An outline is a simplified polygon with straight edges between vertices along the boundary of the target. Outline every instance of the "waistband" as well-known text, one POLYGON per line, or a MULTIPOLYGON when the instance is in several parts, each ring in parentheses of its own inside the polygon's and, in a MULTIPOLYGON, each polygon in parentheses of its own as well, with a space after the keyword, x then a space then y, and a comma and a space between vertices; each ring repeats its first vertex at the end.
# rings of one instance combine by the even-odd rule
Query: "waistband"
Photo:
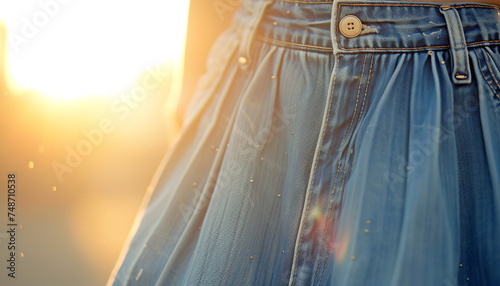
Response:
POLYGON ((457 3, 447 4, 424 2, 390 1, 364 1, 288 0, 276 1, 257 0, 253 1, 244 1, 243 9, 235 17, 236 24, 242 29, 246 29, 246 23, 254 16, 253 8, 257 2, 267 2, 267 6, 260 17, 253 39, 264 41, 291 48, 334 53, 383 52, 408 52, 426 50, 443 50, 452 48, 469 47, 500 44, 500 12, 496 6, 473 3, 457 3))

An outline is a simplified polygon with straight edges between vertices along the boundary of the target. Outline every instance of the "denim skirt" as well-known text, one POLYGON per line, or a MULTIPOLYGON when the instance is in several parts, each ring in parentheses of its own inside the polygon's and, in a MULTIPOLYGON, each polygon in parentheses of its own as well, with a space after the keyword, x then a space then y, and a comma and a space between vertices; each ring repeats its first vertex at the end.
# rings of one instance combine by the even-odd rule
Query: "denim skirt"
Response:
POLYGON ((220 36, 209 56, 206 73, 200 80, 179 139, 163 160, 152 182, 123 251, 108 282, 111 285, 500 285, 500 12, 496 6, 467 3, 446 4, 400 1, 245 0, 230 28, 220 36))

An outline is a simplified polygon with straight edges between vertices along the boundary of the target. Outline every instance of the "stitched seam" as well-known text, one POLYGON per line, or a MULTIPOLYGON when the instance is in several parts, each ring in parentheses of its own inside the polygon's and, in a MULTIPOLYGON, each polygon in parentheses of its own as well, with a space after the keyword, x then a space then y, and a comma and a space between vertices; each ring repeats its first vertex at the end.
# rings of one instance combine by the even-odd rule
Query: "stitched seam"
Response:
POLYGON ((332 51, 333 49, 333 48, 317 46, 301 44, 289 42, 282 41, 266 37, 262 36, 257 37, 260 39, 269 41, 281 44, 284 44, 294 46, 309 48, 322 49, 328 51, 332 51))
MULTIPOLYGON (((441 6, 442 5, 424 4, 410 4, 388 3, 341 3, 340 2, 339 7, 342 5, 349 6, 386 6, 407 7, 429 7, 440 8, 441 6)), ((467 4, 469 5, 453 6, 451 7, 454 8, 474 8, 497 9, 497 8, 493 6, 481 5, 471 4, 467 4)))
MULTIPOLYGON (((441 48, 450 48, 450 45, 438 46, 427 46, 423 47, 407 48, 342 48, 339 41, 339 48, 343 50, 420 50, 424 49, 441 48)), ((481 41, 470 43, 467 44, 467 46, 479 44, 484 43, 496 43, 500 42, 500 40, 491 40, 487 41, 481 41)))
MULTIPOLYGON (((341 155, 339 159, 339 163, 338 163, 336 175, 334 181, 334 187, 332 191, 330 202, 328 210, 327 217, 325 224, 325 228, 320 246, 321 248, 320 257, 319 261, 322 261, 325 252, 325 245, 324 247, 326 235, 328 231, 328 223, 330 216, 333 201, 336 188, 337 181, 343 156, 341 155)), ((360 76, 357 94, 355 106, 349 127, 340 146, 341 147, 343 146, 349 136, 351 129, 356 113, 359 100, 359 96, 363 80, 366 63, 367 54, 365 54, 363 65, 362 72, 360 76)), ((319 267, 317 267, 315 277, 315 282, 318 275, 319 267)))
MULTIPOLYGON (((372 55, 368 77, 366 85, 365 92, 362 105, 361 108, 360 114, 359 114, 356 126, 359 124, 361 118, 364 111, 364 106, 366 101, 368 89, 370 81, 372 74, 372 70, 374 59, 374 55, 372 55)), ((323 281, 326 270, 326 268, 328 264, 328 259, 325 259, 322 277, 320 283, 323 281)), ((346 165, 344 168, 344 172, 342 180, 341 186, 339 189, 340 192, 343 189, 345 177, 346 169, 346 165)), ((331 206, 333 202, 333 194, 330 202, 331 206)), ((327 218, 327 222, 329 221, 330 213, 329 213, 327 218)))
MULTIPOLYGON (((453 49, 455 50, 455 37, 453 37, 455 30, 453 27, 453 23, 451 22, 451 18, 447 11, 446 13, 445 11, 445 15, 447 19, 448 17, 448 22, 450 25, 451 30, 450 41, 451 42, 453 43, 453 49)), ((456 52, 458 51, 453 51, 453 55, 455 62, 455 64, 460 71, 460 65, 457 54, 459 54, 456 52)))
POLYGON ((455 31, 452 21, 452 20, 448 12, 446 10, 445 15, 446 17, 450 26, 451 30, 450 40, 453 44, 454 51, 453 52, 454 56, 455 64, 458 70, 461 70, 460 61, 458 57, 459 57, 459 53, 455 50, 455 39, 454 35, 455 31))
POLYGON ((326 51, 328 50, 322 50, 313 48, 309 48, 297 46, 288 45, 285 43, 278 43, 270 41, 263 39, 256 38, 255 40, 265 44, 268 44, 287 49, 306 52, 311 52, 330 55, 332 54, 332 50, 326 51))
POLYGON ((244 31, 243 36, 241 42, 243 43, 240 47, 240 54, 244 55, 247 59, 247 66, 251 65, 250 64, 251 58, 249 57, 252 45, 253 40, 255 37, 258 26, 261 21, 265 11, 272 2, 262 1, 263 3, 258 6, 257 15, 259 16, 253 18, 254 21, 250 23, 250 24, 244 31))
MULTIPOLYGON (((300 47, 320 49, 327 51, 331 51, 334 49, 333 48, 318 46, 309 45, 293 43, 294 42, 287 42, 274 39, 267 37, 262 36, 258 36, 257 39, 265 41, 273 42, 277 44, 287 45, 300 47)), ((396 50, 402 50, 411 49, 415 50, 419 49, 440 48, 447 48, 451 47, 448 45, 444 45, 446 46, 429 46, 410 48, 341 48, 344 50, 360 50, 379 49, 386 50, 384 49, 391 50, 389 49, 396 50)), ((484 43, 495 43, 500 42, 500 40, 491 40, 487 41, 483 41, 468 43, 467 46, 484 43)))
MULTIPOLYGON (((340 24, 339 20, 340 12, 341 6, 342 8, 342 4, 341 2, 338 6, 337 10, 335 23, 339 26, 340 24)), ((338 47, 341 49, 342 49, 339 38, 340 35, 339 31, 340 33, 339 27, 337 27, 337 28, 335 32, 337 36, 336 35, 336 39, 338 43, 338 47)), ((332 36, 333 38, 333 35, 332 36)))
MULTIPOLYGON (((479 65, 479 69, 481 72, 483 76, 483 77, 490 87, 493 92, 496 96, 496 97, 500 99, 500 97, 496 92, 493 87, 488 80, 483 72, 481 68, 481 65, 479 65)), ((478 58, 479 63, 481 63, 481 59, 480 59, 476 49, 474 49, 475 53, 478 58)))
MULTIPOLYGON (((467 60, 468 62, 467 53, 467 44, 465 38, 465 36, 463 30, 463 25, 462 25, 460 17, 456 11, 456 9, 453 10, 455 10, 456 18, 457 22, 460 24, 459 27, 458 31, 463 47, 464 48, 460 48, 465 50, 465 53, 460 53, 463 55, 465 54, 465 60, 464 58, 465 64, 465 68, 464 66, 465 71, 465 75, 468 76, 469 72, 468 69, 467 60)), ((450 18, 450 22, 451 24, 451 20, 450 18)))
POLYGON ((366 59, 368 54, 365 54, 365 58, 364 59, 362 73, 359 80, 360 81, 359 84, 358 89, 355 106, 353 115, 347 132, 341 145, 341 146, 344 145, 345 142, 347 138, 350 133, 351 128, 355 117, 355 112, 356 114, 359 98, 359 96, 363 79, 366 63, 366 59))
POLYGON ((374 59, 374 55, 372 55, 372 59, 370 65, 370 66, 367 83, 366 85, 364 98, 363 101, 361 109, 361 112, 358 118, 358 124, 360 120, 364 110, 364 107, 367 95, 369 83, 372 76, 372 70, 374 59))
POLYGON ((450 46, 451 45, 435 46, 426 46, 422 47, 406 48, 378 48, 374 47, 368 48, 343 48, 341 45, 340 40, 339 43, 339 48, 343 50, 420 50, 424 49, 441 48, 449 48, 450 46))
POLYGON ((500 86, 495 76, 494 77, 494 72, 493 72, 489 62, 487 54, 485 53, 483 49, 482 48, 482 52, 484 56, 486 64, 487 64, 488 68, 489 71, 491 75, 497 86, 498 87, 500 88, 500 86))
POLYGON ((496 42, 494 43, 499 42, 500 42, 500 40, 491 40, 489 41, 480 41, 467 44, 468 46, 471 45, 485 43, 496 42))
MULTIPOLYGON (((389 4, 375 3, 371 4, 363 3, 351 3, 347 4, 341 4, 339 5, 354 6, 388 6, 411 7, 431 7, 440 8, 440 5, 424 4, 389 4)), ((333 4, 335 1, 314 1, 308 2, 310 1, 287 0, 276 0, 275 2, 297 3, 302 4, 333 4)), ((465 8, 475 8, 494 9, 498 10, 498 8, 494 6, 481 5, 474 4, 464 5, 452 7, 456 9, 465 8)))
MULTIPOLYGON (((339 19, 341 6, 391 6, 410 7, 414 6, 419 7, 430 7, 441 8, 437 5, 417 4, 409 4, 405 5, 397 4, 373 4, 365 3, 361 4, 349 3, 350 4, 343 3, 338 4, 338 12, 336 18, 336 23, 338 23, 339 19)), ((342 48, 340 41, 338 41, 338 45, 339 49, 346 50, 414 50, 434 48, 449 48, 451 45, 437 46, 430 46, 410 48, 342 48)), ((479 8, 491 9, 500 10, 495 7, 476 5, 463 5, 461 6, 452 7, 456 9, 472 7, 479 8)), ((467 44, 465 41, 465 46, 476 44, 490 42, 500 42, 500 40, 493 40, 489 41, 481 41, 467 44)), ((337 35, 337 39, 339 39, 339 33, 340 32, 336 31, 337 35)))
MULTIPOLYGON (((303 219, 307 217, 310 204, 309 203, 312 195, 312 191, 318 163, 318 160, 316 160, 313 171, 312 175, 311 186, 311 192, 308 197, 306 201, 306 210, 305 215, 301 218, 303 219)), ((330 93, 330 98, 328 104, 327 114, 325 124, 329 121, 330 116, 331 104, 333 100, 332 94, 333 94, 335 87, 337 71, 333 69, 334 77, 332 85, 332 89, 330 93)), ((300 238, 299 243, 297 247, 297 253, 295 257, 298 262, 300 253, 300 248, 302 241, 306 222, 304 224, 300 230, 300 238)), ((292 269, 293 273, 291 280, 291 285, 293 286, 295 282, 295 278, 298 266, 296 262, 292 269)), ((324 139, 324 136, 326 132, 326 128, 324 128, 321 134, 321 137, 318 143, 322 143, 324 139)), ((340 65, 339 60, 340 59, 338 55, 336 55, 336 60, 335 64, 336 66, 340 65)), ((316 151, 315 157, 321 153, 321 144, 317 153, 316 151)), ((293 266, 294 261, 292 261, 293 266)))

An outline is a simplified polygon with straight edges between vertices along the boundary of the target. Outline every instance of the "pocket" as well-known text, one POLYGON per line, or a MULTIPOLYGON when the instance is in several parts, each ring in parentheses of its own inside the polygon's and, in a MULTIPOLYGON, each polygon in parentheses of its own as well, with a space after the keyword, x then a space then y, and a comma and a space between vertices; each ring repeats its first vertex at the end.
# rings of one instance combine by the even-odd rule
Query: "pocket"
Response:
POLYGON ((478 75, 478 78, 483 78, 488 87, 492 92, 495 99, 500 100, 500 54, 499 47, 494 46, 492 47, 482 47, 473 49, 477 59, 479 67, 480 75, 478 75))
POLYGON ((207 58, 206 67, 206 73, 201 76, 199 81, 197 84, 197 90, 205 90, 213 84, 215 79, 220 75, 220 73, 226 70, 226 68, 233 59, 234 55, 239 44, 239 38, 237 33, 232 30, 227 30, 222 34, 218 37, 214 44, 211 48, 207 58))
POLYGON ((206 72, 199 78, 194 92, 188 100, 187 107, 185 113, 185 124, 203 109, 215 95, 221 82, 225 79, 227 80, 226 75, 231 64, 235 62, 235 56, 239 43, 239 35, 234 30, 227 30, 222 34, 221 34, 212 47, 208 56, 206 64, 206 72))

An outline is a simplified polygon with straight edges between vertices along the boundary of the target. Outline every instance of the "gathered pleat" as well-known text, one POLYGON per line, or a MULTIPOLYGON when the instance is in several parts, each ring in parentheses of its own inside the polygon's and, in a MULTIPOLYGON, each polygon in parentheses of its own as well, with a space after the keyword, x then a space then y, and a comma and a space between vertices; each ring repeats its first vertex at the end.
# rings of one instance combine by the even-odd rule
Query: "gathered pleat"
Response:
MULTIPOLYGON (((369 108, 357 131, 354 146, 354 155, 350 177, 345 187, 340 224, 338 232, 340 246, 347 248, 342 258, 335 257, 330 280, 335 285, 387 285, 388 280, 393 285, 455 285, 460 278, 457 265, 467 265, 474 274, 475 285, 484 285, 492 281, 499 281, 494 271, 480 273, 478 264, 489 265, 498 258, 498 244, 488 242, 487 246, 481 245, 493 237, 498 238, 498 175, 498 151, 491 144, 500 138, 498 131, 498 99, 492 91, 483 92, 475 86, 469 86, 457 91, 449 77, 449 69, 441 62, 449 60, 446 52, 425 53, 392 55, 375 55, 375 66, 385 66, 386 72, 374 76, 369 108), (478 149, 484 148, 486 153, 476 157, 478 170, 470 170, 476 165, 466 160, 466 152, 476 152, 461 149, 465 140, 469 140, 478 149), (491 180, 478 182, 463 179, 464 174, 477 171, 479 176, 485 173, 491 175, 491 180), (485 211, 489 213, 482 217, 476 217, 476 223, 467 215, 476 215, 469 208, 473 203, 478 212, 485 211), (472 130, 473 126, 468 126, 478 113, 481 117, 481 129, 472 130), (471 197, 470 192, 480 192, 492 200, 471 197), (474 251, 490 261, 478 261, 474 251), (462 138, 463 133, 468 133, 468 138, 462 138), (469 137, 474 135, 483 136, 479 138, 469 137), (482 146, 476 143, 488 142, 482 146)), ((481 74, 476 70, 475 78, 478 87, 485 82, 481 74)))
POLYGON ((321 124, 321 112, 324 102, 333 63, 333 55, 299 51, 257 42, 253 51, 252 69, 248 71, 238 68, 238 55, 234 53, 238 46, 238 39, 228 31, 212 50, 206 75, 202 77, 187 113, 187 118, 181 136, 157 171, 158 181, 140 222, 114 283, 118 285, 246 285, 254 284, 271 285, 287 283, 294 245, 303 198, 303 190, 307 185, 313 151, 321 124), (237 276, 233 274, 240 269, 246 269, 237 276))
MULTIPOLYGON (((401 28, 408 17, 391 21, 376 18, 385 16, 366 12, 362 16, 382 25, 366 30, 366 37, 344 41, 354 46, 366 45, 360 53, 346 50, 330 37, 329 22, 332 5, 329 1, 265 1, 271 7, 268 14, 254 15, 262 6, 247 3, 235 25, 220 37, 209 56, 206 73, 201 79, 187 111, 181 135, 160 165, 148 192, 113 280, 113 285, 461 285, 495 285, 500 283, 500 173, 500 49, 491 43, 468 47, 471 84, 455 84, 452 74, 454 59, 449 49, 438 46, 433 50, 414 50, 405 45, 427 45, 427 41, 445 41, 436 34, 416 33, 385 37, 388 27, 401 28), (260 16, 261 25, 250 31, 245 19, 260 16), (385 42, 407 50, 375 51, 385 42), (254 33, 255 39, 241 39, 254 33)), ((445 25, 437 6, 409 4, 409 8, 398 2, 389 8, 382 2, 377 9, 401 11, 422 21, 410 11, 431 12, 438 23, 425 23, 427 31, 445 25)), ((487 14, 492 8, 481 7, 470 8, 487 14)), ((466 30, 469 37, 480 37, 472 30, 466 30)), ((491 31, 482 31, 482 37, 490 37, 491 31)), ((341 9, 357 9, 355 5, 346 5, 341 9)))

